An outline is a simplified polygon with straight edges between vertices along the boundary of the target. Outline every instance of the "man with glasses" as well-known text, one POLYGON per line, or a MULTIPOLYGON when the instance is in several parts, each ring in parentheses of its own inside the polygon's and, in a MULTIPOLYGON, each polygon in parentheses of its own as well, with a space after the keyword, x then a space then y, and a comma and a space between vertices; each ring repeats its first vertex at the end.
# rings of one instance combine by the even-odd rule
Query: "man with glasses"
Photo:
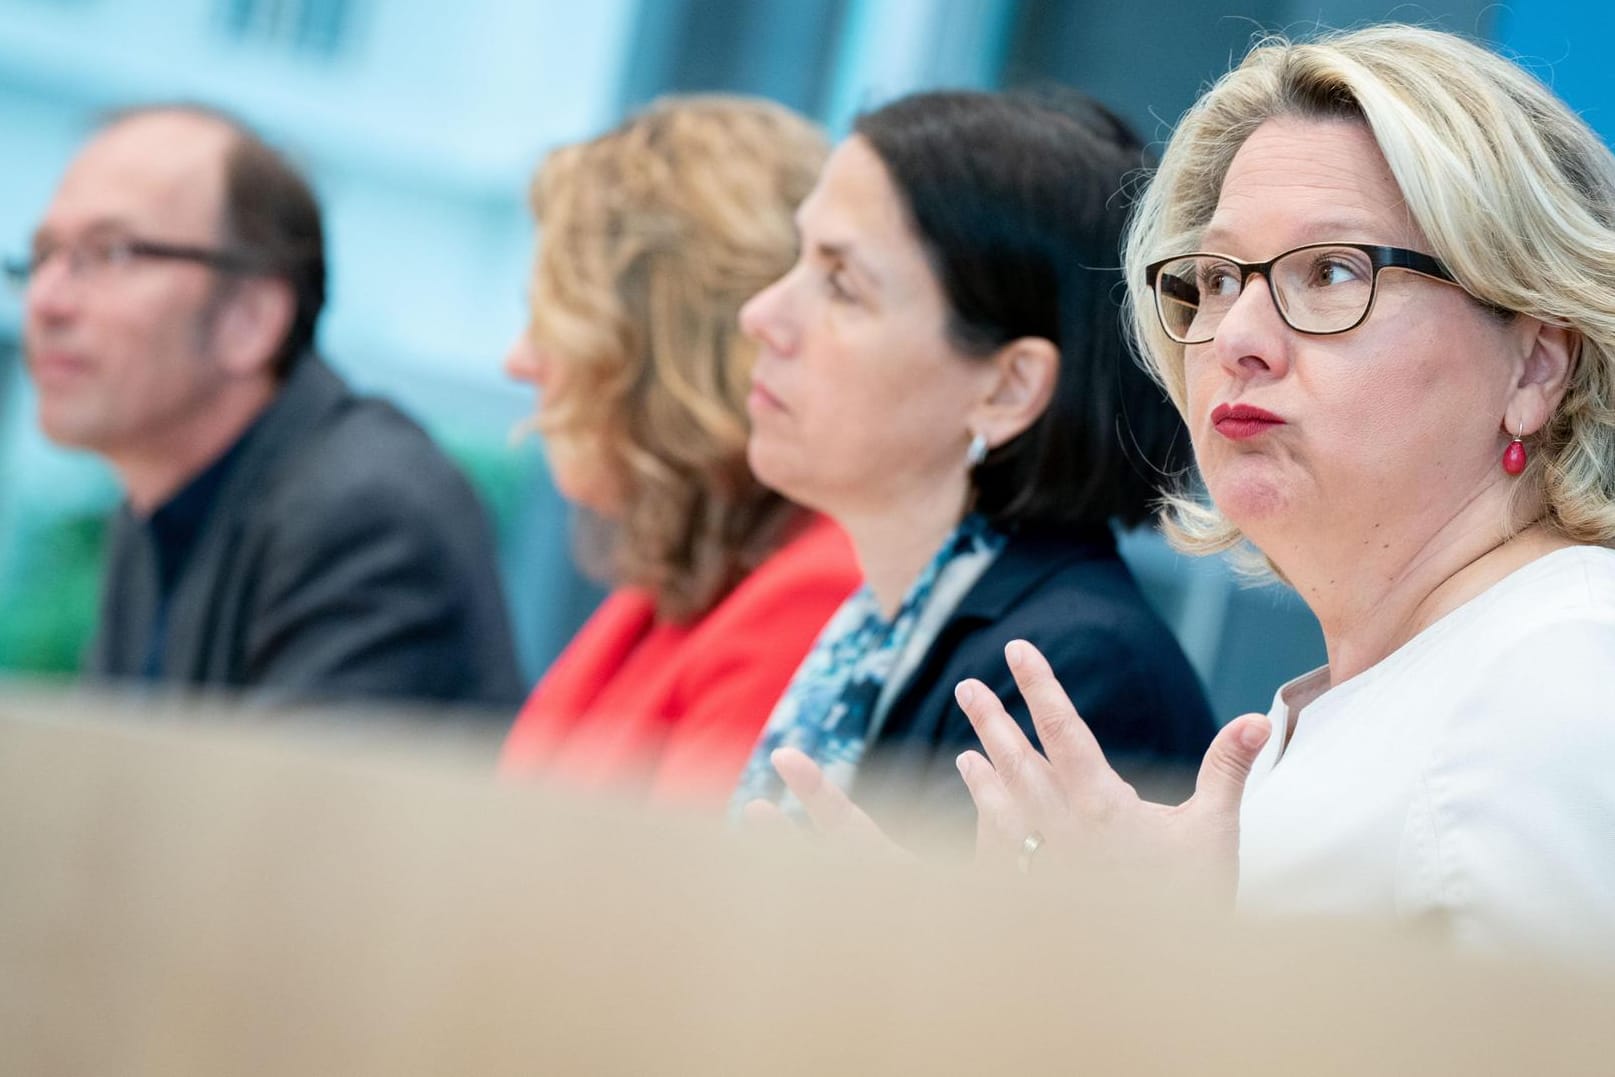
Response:
POLYGON ((256 699, 289 703, 361 698, 500 704, 521 696, 489 529, 471 488, 417 426, 388 404, 356 396, 311 350, 326 288, 320 210, 306 182, 279 154, 231 118, 200 107, 151 107, 123 114, 101 129, 72 162, 34 234, 29 253, 6 267, 25 297, 25 353, 45 434, 59 444, 93 451, 112 465, 127 496, 112 529, 99 627, 87 658, 90 675, 248 690, 256 699))

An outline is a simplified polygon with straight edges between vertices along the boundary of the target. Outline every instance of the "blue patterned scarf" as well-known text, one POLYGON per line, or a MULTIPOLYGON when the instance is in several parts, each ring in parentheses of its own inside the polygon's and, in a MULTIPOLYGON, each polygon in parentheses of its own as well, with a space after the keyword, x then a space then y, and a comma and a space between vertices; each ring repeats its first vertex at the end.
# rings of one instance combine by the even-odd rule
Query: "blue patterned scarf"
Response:
POLYGON ((827 779, 846 790, 865 750, 875 712, 890 679, 934 597, 945 595, 955 603, 961 595, 959 588, 937 585, 962 574, 972 581, 1005 544, 1004 536, 993 530, 982 516, 968 515, 943 544, 909 590, 892 619, 883 617, 874 593, 866 583, 848 599, 827 624, 771 714, 730 804, 735 814, 749 801, 760 797, 795 809, 769 759, 771 751, 792 746, 804 752, 824 769, 827 779))

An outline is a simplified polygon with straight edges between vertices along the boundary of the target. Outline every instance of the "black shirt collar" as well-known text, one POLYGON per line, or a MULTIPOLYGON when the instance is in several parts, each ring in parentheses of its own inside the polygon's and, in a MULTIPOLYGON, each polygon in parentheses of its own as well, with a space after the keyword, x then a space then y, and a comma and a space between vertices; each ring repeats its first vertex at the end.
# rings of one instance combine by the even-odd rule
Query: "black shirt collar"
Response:
POLYGON ((147 522, 156 552, 159 592, 165 598, 170 594, 193 552, 202 530, 232 469, 241 455, 241 451, 257 424, 256 420, 235 442, 171 498, 152 513, 147 522))

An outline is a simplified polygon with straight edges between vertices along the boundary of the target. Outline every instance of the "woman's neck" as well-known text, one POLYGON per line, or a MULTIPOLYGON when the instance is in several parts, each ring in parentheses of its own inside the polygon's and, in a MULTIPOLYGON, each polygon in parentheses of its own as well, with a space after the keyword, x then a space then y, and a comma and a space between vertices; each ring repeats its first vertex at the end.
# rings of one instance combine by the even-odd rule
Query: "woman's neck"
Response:
POLYGON ((1368 548, 1347 549, 1322 543, 1311 544, 1311 556, 1295 555, 1280 566, 1319 620, 1328 652, 1329 684, 1339 685, 1381 661, 1429 626, 1533 560, 1573 543, 1542 527, 1536 506, 1527 510, 1512 536, 1505 533, 1500 506, 1473 502, 1443 526, 1422 537, 1382 535, 1368 548))
POLYGON ((884 616, 894 617, 907 593, 963 517, 968 493, 948 484, 934 491, 923 491, 900 502, 888 502, 876 511, 833 514, 850 538, 865 577, 884 616))

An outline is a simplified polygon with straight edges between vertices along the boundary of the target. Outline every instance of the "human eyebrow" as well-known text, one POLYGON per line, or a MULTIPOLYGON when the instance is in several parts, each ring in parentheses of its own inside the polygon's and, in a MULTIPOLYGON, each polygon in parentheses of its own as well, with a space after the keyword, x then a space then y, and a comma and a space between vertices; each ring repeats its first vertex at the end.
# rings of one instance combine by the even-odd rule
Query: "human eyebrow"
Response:
POLYGON ((813 251, 818 260, 832 262, 851 271, 855 276, 861 278, 868 286, 878 288, 880 284, 880 277, 858 253, 849 242, 820 240, 813 244, 813 251))
MULTIPOLYGON (((1318 219, 1308 222, 1289 234, 1285 246, 1289 248, 1323 242, 1361 243, 1403 245, 1399 237, 1392 235, 1383 222, 1356 215, 1343 215, 1318 219)), ((1198 245, 1201 250, 1216 252, 1229 251, 1240 231, 1212 224, 1201 236, 1198 245)))
POLYGON ((1300 235, 1303 243, 1339 241, 1388 244, 1401 239, 1394 229, 1387 228, 1384 222, 1357 216, 1342 216, 1328 218, 1310 223, 1301 230, 1300 235))
MULTIPOLYGON (((125 237, 133 234, 133 229, 129 222, 121 218, 112 217, 94 219, 79 234, 80 239, 86 238, 125 237)), ((41 225, 35 229, 30 239, 31 249, 36 250, 62 242, 55 231, 50 225, 41 225)))
POLYGON ((133 236, 136 230, 130 222, 122 218, 112 217, 94 219, 80 234, 86 237, 126 237, 133 236))
POLYGON ((37 251, 43 248, 53 246, 58 243, 57 233, 47 224, 41 224, 34 229, 29 238, 30 250, 37 251))

